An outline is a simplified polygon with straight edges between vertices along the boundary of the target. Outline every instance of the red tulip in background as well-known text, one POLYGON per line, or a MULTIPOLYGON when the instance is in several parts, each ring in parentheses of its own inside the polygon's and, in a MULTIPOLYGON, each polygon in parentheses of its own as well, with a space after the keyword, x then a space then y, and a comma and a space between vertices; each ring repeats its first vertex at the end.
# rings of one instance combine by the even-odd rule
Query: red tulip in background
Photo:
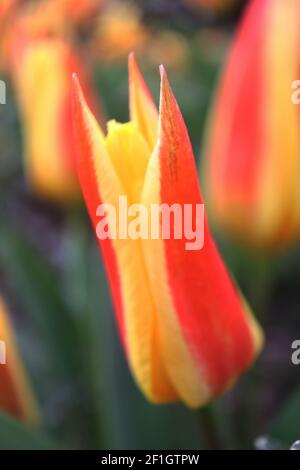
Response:
POLYGON ((299 183, 300 165, 300 129, 299 108, 292 101, 292 84, 299 76, 299 2, 295 0, 253 0, 249 5, 235 39, 221 79, 210 121, 208 149, 206 163, 205 181, 207 192, 207 198, 212 215, 219 227, 240 238, 248 244, 263 248, 275 248, 285 246, 300 237, 300 187, 299 183))

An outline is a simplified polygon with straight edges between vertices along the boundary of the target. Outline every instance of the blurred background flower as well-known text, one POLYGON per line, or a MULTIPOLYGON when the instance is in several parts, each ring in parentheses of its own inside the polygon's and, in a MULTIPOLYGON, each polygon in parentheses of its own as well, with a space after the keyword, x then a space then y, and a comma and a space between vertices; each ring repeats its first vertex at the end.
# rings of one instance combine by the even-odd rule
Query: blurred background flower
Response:
POLYGON ((27 378, 25 370, 21 360, 12 328, 6 307, 2 299, 0 299, 0 333, 3 347, 2 350, 4 360, 0 363, 0 408, 17 418, 31 425, 37 425, 39 421, 39 414, 37 405, 27 378))
MULTIPOLYGON (((16 32, 16 38, 11 47, 11 72, 21 115, 23 122, 24 146, 24 154, 28 184, 33 192, 42 197, 65 204, 78 200, 79 195, 75 161, 75 149, 73 145, 73 135, 71 115, 71 99, 70 78, 75 71, 87 82, 87 74, 75 53, 68 45, 58 38, 32 39, 21 32, 16 32)), ((87 95, 91 96, 91 89, 87 95)))
POLYGON ((165 67, 174 71, 183 72, 188 65, 190 60, 189 55, 190 54, 189 43, 183 34, 169 30, 163 30, 165 31, 158 32, 148 43, 146 47, 145 52, 148 61, 154 66, 160 63, 164 63, 165 67))
POLYGON ((12 21, 6 39, 6 68, 12 80, 23 124, 22 128, 24 140, 24 155, 27 179, 31 191, 43 198, 63 205, 78 201, 79 194, 75 162, 75 150, 73 146, 73 134, 71 116, 71 91, 70 86, 72 73, 76 72, 83 78, 89 97, 89 101, 93 100, 96 108, 96 100, 92 98, 92 80, 88 62, 82 59, 80 49, 75 47, 75 40, 72 36, 74 25, 71 21, 79 23, 99 11, 99 5, 91 1, 78 2, 49 0, 45 2, 23 2, 12 21))
POLYGON ((93 51, 99 60, 110 61, 118 60, 126 58, 129 53, 133 50, 139 52, 143 49, 148 37, 149 33, 146 26, 141 22, 141 12, 138 6, 131 3, 122 2, 113 0, 107 4, 107 8, 104 10, 103 14, 98 17, 92 42, 93 46, 93 51))
POLYGON ((300 234, 300 189, 298 179, 300 172, 300 162, 299 113, 291 98, 291 87, 299 69, 298 38, 299 23, 297 16, 298 2, 294 0, 286 2, 269 0, 264 2, 254 0, 246 13, 235 39, 216 95, 214 109, 210 117, 209 146, 207 153, 207 171, 205 177, 208 203, 212 214, 222 230, 231 232, 252 245, 264 248, 281 247, 296 240, 300 234))

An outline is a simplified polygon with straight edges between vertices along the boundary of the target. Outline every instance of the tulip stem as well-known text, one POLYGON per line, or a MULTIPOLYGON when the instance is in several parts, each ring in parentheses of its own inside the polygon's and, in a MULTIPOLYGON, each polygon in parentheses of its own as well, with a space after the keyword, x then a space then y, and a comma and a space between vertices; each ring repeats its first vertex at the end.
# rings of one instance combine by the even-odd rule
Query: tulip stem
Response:
POLYGON ((201 434, 202 434, 206 450, 220 450, 224 448, 218 424, 218 421, 215 407, 211 403, 205 407, 200 409, 199 411, 201 430, 201 434))

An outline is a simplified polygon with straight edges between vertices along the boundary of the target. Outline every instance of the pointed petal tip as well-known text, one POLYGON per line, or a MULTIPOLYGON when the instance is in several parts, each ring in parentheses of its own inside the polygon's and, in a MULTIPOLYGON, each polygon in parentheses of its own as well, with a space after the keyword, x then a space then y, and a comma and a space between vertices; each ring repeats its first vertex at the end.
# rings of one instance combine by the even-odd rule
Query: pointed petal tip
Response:
POLYGON ((135 53, 136 52, 132 51, 128 54, 128 66, 131 67, 138 65, 136 63, 135 53))
POLYGON ((132 51, 128 57, 129 92, 129 101, 130 121, 135 122, 139 130, 151 147, 155 145, 157 137, 158 112, 152 96, 148 88, 141 72, 135 59, 135 55, 132 51))
POLYGON ((73 102, 75 105, 80 103, 80 102, 84 101, 84 97, 80 81, 77 74, 73 72, 72 77, 72 84, 73 98, 73 102))
POLYGON ((72 75, 72 81, 73 89, 77 92, 79 92, 81 89, 81 87, 79 79, 77 73, 74 72, 72 75))
POLYGON ((128 62, 131 63, 135 63, 135 55, 134 51, 131 51, 128 56, 128 62))
POLYGON ((164 95, 168 92, 172 91, 171 90, 166 70, 164 66, 164 65, 161 64, 159 67, 160 76, 161 82, 161 94, 164 95))
POLYGON ((172 101, 176 101, 172 91, 171 85, 170 85, 165 67, 161 64, 159 67, 161 81, 160 90, 160 109, 161 109, 165 100, 167 100, 171 99, 172 101))
POLYGON ((128 70, 129 78, 132 79, 132 78, 137 76, 139 72, 139 69, 135 58, 135 54, 133 51, 129 53, 128 58, 128 70))
POLYGON ((168 79, 166 70, 163 64, 162 63, 159 67, 160 76, 161 80, 161 84, 168 84, 168 79))
POLYGON ((83 91, 81 87, 80 81, 77 74, 73 72, 72 77, 72 119, 75 127, 74 128, 75 130, 78 123, 83 117, 84 110, 86 103, 84 96, 83 91))
POLYGON ((159 70, 161 78, 163 78, 166 74, 165 68, 163 64, 160 64, 159 66, 159 70))
POLYGON ((77 96, 80 89, 80 85, 78 77, 76 73, 72 73, 72 83, 73 95, 76 96, 77 96))
POLYGON ((78 77, 76 72, 73 72, 72 75, 72 80, 73 84, 77 84, 79 81, 78 77))

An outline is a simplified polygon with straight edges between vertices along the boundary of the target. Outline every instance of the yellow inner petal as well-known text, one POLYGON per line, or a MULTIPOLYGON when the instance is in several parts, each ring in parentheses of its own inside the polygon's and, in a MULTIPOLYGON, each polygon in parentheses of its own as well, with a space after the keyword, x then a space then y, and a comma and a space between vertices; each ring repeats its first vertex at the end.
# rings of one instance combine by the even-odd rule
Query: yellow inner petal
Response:
POLYGON ((128 203, 139 202, 145 176, 147 165, 151 154, 151 150, 148 144, 133 122, 122 124, 113 120, 108 122, 108 134, 105 140, 106 149, 109 155, 115 170, 126 191, 129 200, 128 203))

